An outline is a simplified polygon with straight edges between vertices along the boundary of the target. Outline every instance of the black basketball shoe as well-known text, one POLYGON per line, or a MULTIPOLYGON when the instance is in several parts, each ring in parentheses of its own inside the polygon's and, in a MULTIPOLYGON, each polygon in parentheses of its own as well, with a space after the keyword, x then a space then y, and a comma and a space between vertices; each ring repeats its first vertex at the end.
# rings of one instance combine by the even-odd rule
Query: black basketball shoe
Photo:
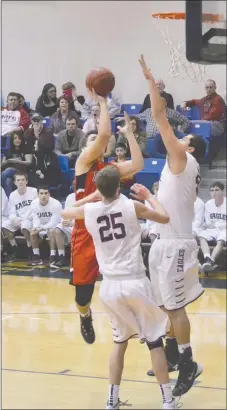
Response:
POLYGON ((88 316, 82 317, 80 314, 81 329, 81 333, 85 341, 89 344, 93 344, 95 340, 95 332, 93 327, 92 318, 92 314, 90 309, 88 316))

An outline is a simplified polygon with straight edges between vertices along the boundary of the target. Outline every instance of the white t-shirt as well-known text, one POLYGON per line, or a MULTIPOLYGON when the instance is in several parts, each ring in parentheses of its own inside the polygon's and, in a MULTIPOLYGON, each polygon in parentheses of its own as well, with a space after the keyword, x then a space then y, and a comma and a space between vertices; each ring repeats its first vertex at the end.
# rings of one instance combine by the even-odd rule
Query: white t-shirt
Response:
MULTIPOLYGON (((75 195, 74 191, 73 193, 69 194, 66 199, 65 204, 65 208, 69 208, 73 207, 73 206, 76 202, 75 195)), ((74 221, 76 220, 71 220, 72 223, 76 222, 74 221)), ((61 218, 61 221, 65 220, 63 219, 65 218, 61 218)))
POLYGON ((57 224, 61 221, 61 215, 62 207, 61 203, 57 200, 51 197, 50 196, 48 203, 44 206, 40 204, 40 202, 39 198, 35 199, 32 203, 31 208, 30 219, 32 222, 32 226, 34 229, 42 227, 44 231, 45 230, 56 228, 57 224))
POLYGON ((19 111, 15 110, 16 111, 11 111, 5 108, 1 112, 2 123, 1 124, 1 134, 4 135, 11 132, 15 129, 19 127, 20 127, 20 121, 21 115, 19 111))
POLYGON ((198 197, 197 198, 194 204, 194 213, 193 228, 192 228, 194 231, 194 228, 201 228, 204 226, 205 210, 205 205, 203 201, 198 197))
POLYGON ((89 203, 84 206, 85 220, 85 224, 88 231, 91 235, 94 242, 97 260, 99 265, 99 269, 104 278, 111 279, 127 279, 138 278, 145 275, 145 269, 143 261, 140 243, 141 243, 141 232, 139 222, 137 218, 133 201, 121 194, 118 199, 109 204, 104 204, 103 202, 89 203))
POLYGON ((37 196, 37 189, 32 187, 26 187, 26 190, 24 194, 20 195, 17 189, 10 194, 9 199, 9 219, 12 221, 16 222, 16 220, 20 219, 20 220, 28 218, 30 211, 30 207, 32 202, 37 196))
POLYGON ((8 204, 9 202, 7 197, 3 188, 1 186, 1 195, 2 211, 2 217, 3 217, 7 218, 9 214, 8 204))
POLYGON ((226 207, 226 197, 224 197, 224 200, 222 205, 218 207, 216 206, 214 198, 206 202, 205 207, 205 219, 206 227, 209 228, 213 228, 226 229, 227 212, 226 207))
POLYGON ((192 224, 194 216, 194 203, 196 199, 196 178, 199 173, 199 165, 193 156, 186 152, 187 158, 187 162, 184 170, 180 175, 175 175, 170 171, 167 159, 163 169, 159 183, 159 187, 157 199, 164 207, 170 218, 170 222, 167 224, 157 224, 157 233, 164 237, 170 235, 192 235, 192 224))

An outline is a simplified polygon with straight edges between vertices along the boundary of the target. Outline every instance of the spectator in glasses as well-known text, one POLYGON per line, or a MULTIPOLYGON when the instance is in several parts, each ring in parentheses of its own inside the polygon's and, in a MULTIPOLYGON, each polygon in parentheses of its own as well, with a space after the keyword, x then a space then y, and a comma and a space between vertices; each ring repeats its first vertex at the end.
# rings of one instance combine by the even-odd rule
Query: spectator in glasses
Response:
POLYGON ((51 117, 51 123, 53 130, 54 134, 57 135, 62 131, 66 129, 66 122, 68 117, 74 117, 76 121, 77 127, 80 128, 81 126, 80 119, 78 115, 75 111, 70 110, 69 101, 69 99, 63 95, 59 98, 58 102, 59 106, 58 110, 51 117))
POLYGON ((36 112, 40 114, 43 117, 50 117, 56 112, 58 107, 57 104, 56 92, 56 88, 53 84, 49 83, 43 87, 43 88, 41 96, 38 99, 36 105, 36 112))
POLYGON ((46 152, 52 152, 54 148, 54 137, 52 129, 51 129, 47 127, 43 123, 43 119, 41 115, 37 113, 35 113, 31 116, 31 120, 32 124, 29 128, 24 135, 25 143, 29 148, 32 152, 33 151, 35 143, 35 142, 38 138, 39 141, 39 145, 44 148, 42 149, 46 152))

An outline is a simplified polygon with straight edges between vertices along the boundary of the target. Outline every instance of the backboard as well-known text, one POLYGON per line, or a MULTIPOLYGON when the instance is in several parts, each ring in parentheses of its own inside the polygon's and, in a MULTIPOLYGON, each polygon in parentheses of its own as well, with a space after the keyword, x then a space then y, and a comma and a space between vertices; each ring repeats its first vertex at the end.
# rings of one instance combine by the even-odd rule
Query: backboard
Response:
POLYGON ((188 61, 201 64, 226 64, 227 49, 226 40, 227 35, 226 24, 226 1, 222 0, 186 0, 186 56, 188 61))

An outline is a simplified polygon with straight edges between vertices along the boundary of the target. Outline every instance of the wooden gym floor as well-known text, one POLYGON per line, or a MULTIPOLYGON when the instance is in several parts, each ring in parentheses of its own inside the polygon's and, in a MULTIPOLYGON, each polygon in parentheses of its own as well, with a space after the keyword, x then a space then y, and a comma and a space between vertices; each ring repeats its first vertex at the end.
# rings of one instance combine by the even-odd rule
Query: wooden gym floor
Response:
MULTIPOLYGON (((79 327, 79 318, 74 302, 74 290, 63 277, 68 275, 64 269, 60 275, 51 275, 47 268, 38 269, 28 268, 24 262, 15 262, 2 267, 2 409, 105 409, 108 389, 108 357, 112 347, 111 328, 98 296, 99 282, 97 285, 93 300, 93 314, 96 333, 96 342, 91 346, 86 344, 81 337, 79 327)), ((216 279, 202 279, 207 289, 201 298, 187 308, 191 322, 194 356, 204 367, 204 371, 191 390, 183 399, 183 409, 226 409, 226 289, 225 275, 216 275, 216 279)), ((121 401, 129 400, 133 409, 157 409, 162 408, 160 392, 155 379, 147 376, 146 372, 150 367, 149 353, 145 345, 140 345, 136 339, 129 342, 120 394, 121 401)), ((170 373, 171 381, 176 380, 177 373, 170 373)))

